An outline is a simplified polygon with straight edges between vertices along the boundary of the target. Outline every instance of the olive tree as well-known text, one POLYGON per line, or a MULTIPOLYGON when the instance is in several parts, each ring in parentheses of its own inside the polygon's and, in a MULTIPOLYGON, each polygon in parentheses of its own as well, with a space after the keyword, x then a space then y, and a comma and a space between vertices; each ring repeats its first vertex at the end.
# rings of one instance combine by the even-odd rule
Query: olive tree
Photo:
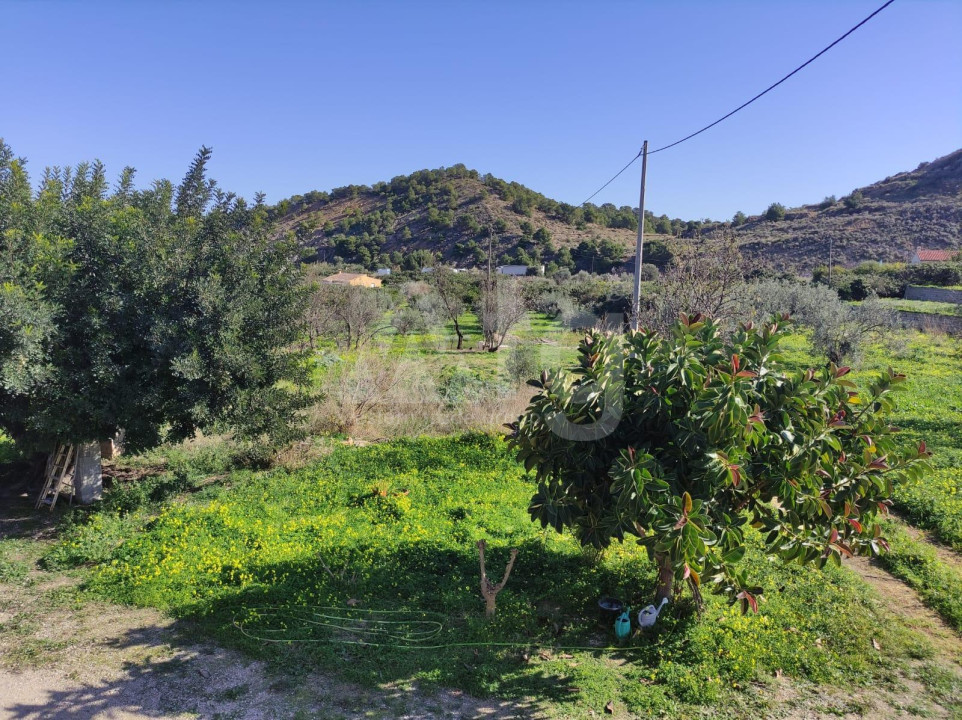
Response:
POLYGON ((781 365, 778 352, 784 317, 759 326, 744 325, 726 340, 713 320, 683 314, 667 337, 643 329, 622 336, 590 333, 581 344, 575 369, 544 372, 535 384, 540 390, 513 428, 510 440, 526 470, 534 471, 538 486, 528 509, 533 519, 560 532, 567 527, 582 544, 602 548, 633 535, 659 567, 659 597, 668 597, 677 582, 687 581, 700 602, 700 588, 706 584, 755 610, 761 593, 742 564, 749 525, 762 533, 765 553, 782 561, 820 564, 865 552, 878 553, 887 546, 876 516, 886 513, 895 479, 920 474, 928 455, 924 446, 904 452, 897 445, 887 418, 893 406, 890 392, 906 379, 889 368, 862 393, 847 376, 850 368, 830 364, 820 370, 788 371, 781 365))

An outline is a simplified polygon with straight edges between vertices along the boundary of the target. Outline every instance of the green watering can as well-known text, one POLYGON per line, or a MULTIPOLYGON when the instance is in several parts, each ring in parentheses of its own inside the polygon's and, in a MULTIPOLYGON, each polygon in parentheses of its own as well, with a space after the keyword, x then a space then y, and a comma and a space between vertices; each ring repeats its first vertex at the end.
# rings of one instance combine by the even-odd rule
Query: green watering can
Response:
POLYGON ((631 634, 631 622, 629 612, 631 608, 625 608, 624 612, 616 618, 614 626, 615 634, 618 639, 625 639, 631 634))

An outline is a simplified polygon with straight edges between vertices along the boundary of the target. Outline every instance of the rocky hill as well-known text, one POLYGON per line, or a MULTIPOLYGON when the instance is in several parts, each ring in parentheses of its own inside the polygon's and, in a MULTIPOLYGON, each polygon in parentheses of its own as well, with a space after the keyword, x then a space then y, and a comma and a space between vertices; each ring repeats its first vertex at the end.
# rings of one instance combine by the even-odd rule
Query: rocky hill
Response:
MULTIPOLYGON (((495 263, 540 264, 605 272, 621 266, 633 253, 637 222, 633 208, 590 204, 578 207, 554 201, 528 188, 459 166, 421 171, 370 186, 347 186, 327 192, 315 191, 280 202, 272 209, 281 232, 292 232, 322 260, 340 259, 367 267, 400 266, 415 267, 433 262, 431 256, 459 266, 478 266, 486 263, 489 243, 495 263)), ((962 150, 858 190, 841 199, 827 198, 821 203, 788 210, 782 219, 770 220, 762 216, 744 218, 741 222, 706 223, 646 215, 646 260, 663 266, 670 258, 670 248, 676 237, 712 232, 734 232, 745 254, 769 265, 804 273, 829 262, 830 247, 835 263, 850 266, 866 260, 905 261, 916 245, 934 249, 962 249, 962 150)))
POLYGON ((900 173, 860 189, 836 202, 831 197, 816 205, 808 205, 788 211, 783 220, 770 221, 762 217, 752 217, 735 229, 744 253, 767 260, 774 265, 805 272, 816 266, 828 264, 830 248, 836 263, 849 266, 868 260, 888 262, 906 261, 916 245, 931 249, 962 249, 962 149, 934 161, 920 164, 914 171, 900 173))

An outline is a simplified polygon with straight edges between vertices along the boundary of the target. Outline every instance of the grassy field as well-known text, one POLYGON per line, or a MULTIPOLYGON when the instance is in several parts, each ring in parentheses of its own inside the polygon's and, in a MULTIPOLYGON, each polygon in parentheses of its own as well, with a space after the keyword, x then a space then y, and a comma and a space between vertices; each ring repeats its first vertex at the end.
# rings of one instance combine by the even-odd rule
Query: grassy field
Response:
POLYGON ((883 305, 889 309, 915 313, 928 314, 958 316, 960 313, 960 306, 956 303, 900 299, 896 298, 885 298, 880 300, 883 305))
MULTIPOLYGON (((638 609, 653 597, 655 570, 635 544, 617 545, 601 556, 583 552, 568 536, 540 530, 525 512, 534 487, 494 435, 469 434, 391 441, 360 448, 326 440, 321 458, 299 469, 239 472, 231 452, 216 441, 187 452, 167 447, 132 464, 165 468, 164 473, 110 488, 100 506, 67 513, 58 542, 43 559, 44 567, 82 573, 87 591, 105 600, 163 609, 191 624, 198 635, 257 657, 284 676, 299 677, 316 668, 366 687, 414 685, 428 693, 454 687, 478 697, 523 698, 547 716, 583 717, 612 703, 617 715, 738 717, 773 713, 778 684, 786 680, 800 687, 844 688, 848 701, 823 708, 844 715, 877 688, 897 688, 910 676, 940 706, 962 713, 962 682, 935 662, 928 640, 882 607, 868 586, 849 569, 781 567, 762 559, 753 536, 748 567, 767 593, 758 616, 744 616, 713 595, 700 616, 686 600, 666 609, 654 630, 615 645, 610 619, 600 620, 597 599, 612 594, 638 609), (484 620, 476 544, 487 541, 489 573, 499 577, 511 547, 521 551, 493 621, 484 620)), ((913 334, 867 350, 854 377, 861 382, 888 364, 909 375, 896 415, 907 443, 925 442, 933 452, 934 473, 896 491, 897 511, 957 550, 962 547, 962 355, 952 339, 913 334)), ((935 548, 912 528, 893 520, 887 531, 893 550, 881 561, 957 630, 962 632, 962 565, 949 547, 935 548)), ((457 353, 430 341, 393 338, 387 352, 414 355, 435 373, 455 363, 493 382, 505 382, 504 353, 457 353)), ((535 315, 518 336, 551 349, 566 362, 578 337, 535 315)), ((819 364, 799 334, 785 342, 786 361, 799 368, 819 364)), ((15 575, 23 568, 0 557, 0 573, 15 575)), ((807 702, 820 703, 817 688, 807 702)))
POLYGON ((924 644, 882 619, 865 587, 849 571, 775 567, 757 555, 750 566, 770 593, 758 616, 744 616, 713 595, 700 618, 687 602, 667 609, 654 630, 615 647, 610 618, 600 623, 596 602, 601 595, 614 595, 638 608, 652 597, 656 574, 642 551, 632 543, 613 547, 601 558, 584 553, 568 536, 543 531, 526 517, 532 487, 496 437, 470 434, 462 437, 400 441, 362 448, 341 447, 313 467, 296 472, 233 473, 226 484, 212 485, 160 510, 118 496, 97 513, 80 512, 58 548, 47 558, 48 565, 93 565, 88 587, 111 600, 159 607, 195 622, 203 634, 261 657, 287 673, 317 666, 359 683, 415 682, 422 687, 456 687, 480 696, 533 697, 553 713, 566 716, 600 710, 609 701, 628 713, 667 713, 681 718, 710 703, 736 710, 757 703, 757 685, 780 675, 803 681, 862 686, 892 682, 899 662, 929 653, 924 644), (521 550, 513 573, 499 599, 496 619, 486 622, 479 593, 476 541, 487 540, 490 574, 498 575, 511 547, 521 550))

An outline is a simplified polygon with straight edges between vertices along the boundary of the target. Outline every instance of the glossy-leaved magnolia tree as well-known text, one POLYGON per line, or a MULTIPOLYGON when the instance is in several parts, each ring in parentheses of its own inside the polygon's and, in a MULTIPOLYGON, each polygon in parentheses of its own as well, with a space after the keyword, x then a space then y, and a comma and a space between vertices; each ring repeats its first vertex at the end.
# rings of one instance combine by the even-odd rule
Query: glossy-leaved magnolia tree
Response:
POLYGON ((713 320, 683 314, 667 337, 643 329, 622 335, 588 334, 580 345, 577 368, 544 372, 533 384, 541 389, 512 428, 510 440, 525 468, 535 473, 538 486, 529 508, 532 518, 559 531, 569 529, 582 544, 601 548, 634 535, 659 568, 658 597, 668 596, 686 580, 699 601, 706 585, 755 610, 763 589, 754 585, 743 561, 748 525, 760 531, 766 553, 783 561, 820 564, 865 552, 879 553, 887 547, 877 518, 887 512, 894 481, 923 472, 928 454, 924 446, 901 450, 888 419, 893 404, 891 393, 905 378, 890 368, 861 391, 848 376, 849 368, 832 365, 793 373, 782 366, 777 350, 788 317, 777 317, 757 328, 746 324, 726 340, 713 320))

